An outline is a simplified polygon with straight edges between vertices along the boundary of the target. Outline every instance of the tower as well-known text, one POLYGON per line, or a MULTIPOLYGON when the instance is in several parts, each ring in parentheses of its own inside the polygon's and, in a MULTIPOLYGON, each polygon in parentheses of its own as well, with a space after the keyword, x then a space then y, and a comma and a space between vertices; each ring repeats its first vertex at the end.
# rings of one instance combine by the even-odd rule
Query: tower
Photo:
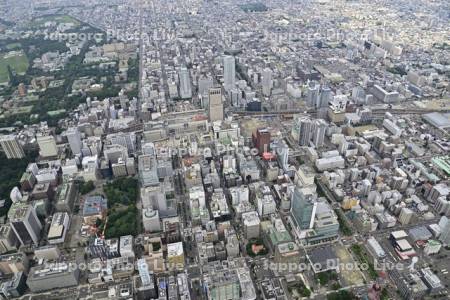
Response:
POLYGON ((318 84, 309 83, 307 90, 307 94, 306 103, 308 107, 316 107, 317 104, 320 98, 319 97, 319 91, 320 85, 318 84))
POLYGON ((256 149, 257 147, 260 155, 261 155, 266 152, 270 152, 270 143, 271 135, 269 131, 265 128, 258 128, 255 133, 254 136, 254 142, 256 149))
POLYGON ((311 119, 307 118, 303 118, 299 121, 300 123, 300 129, 299 144, 302 146, 308 146, 312 138, 314 131, 314 123, 311 119))
POLYGON ((326 121, 322 119, 317 119, 319 120, 315 120, 315 124, 314 128, 313 139, 312 141, 316 148, 323 146, 324 142, 327 125, 326 121))
POLYGON ((42 226, 37 216, 35 209, 31 205, 22 203, 15 203, 11 208, 8 214, 10 221, 10 225, 22 245, 28 245, 32 243, 38 245, 40 237, 42 226))
POLYGON ((180 84, 179 88, 180 92, 180 97, 183 99, 187 99, 192 98, 192 91, 190 77, 189 72, 187 68, 183 66, 183 67, 180 68, 179 75, 179 80, 180 84))
POLYGON ((71 150, 74 155, 80 154, 81 152, 82 145, 80 132, 79 132, 78 128, 74 127, 72 127, 67 130, 66 134, 71 150))
POLYGON ((316 108, 324 108, 328 107, 328 104, 331 99, 332 93, 331 94, 331 89, 328 87, 323 87, 320 94, 320 100, 318 104, 317 103, 316 108))
POLYGON ((272 87, 272 70, 268 68, 265 68, 262 73, 262 91, 263 95, 267 97, 270 96, 272 87))
POLYGON ((25 157, 25 154, 23 149, 21 145, 15 136, 11 135, 6 135, 8 136, 4 136, 0 137, 0 144, 8 159, 19 159, 25 157))
POLYGON ((292 202, 291 214, 297 225, 301 230, 311 229, 313 227, 315 215, 316 205, 314 194, 311 190, 306 188, 302 189, 297 187, 293 192, 291 204, 292 202))
POLYGON ((212 122, 216 121, 223 120, 224 116, 223 110, 222 95, 222 90, 219 86, 215 88, 210 88, 209 91, 209 120, 212 122))
POLYGON ((234 56, 225 56, 224 59, 224 82, 225 90, 227 91, 231 89, 235 86, 235 60, 234 56))

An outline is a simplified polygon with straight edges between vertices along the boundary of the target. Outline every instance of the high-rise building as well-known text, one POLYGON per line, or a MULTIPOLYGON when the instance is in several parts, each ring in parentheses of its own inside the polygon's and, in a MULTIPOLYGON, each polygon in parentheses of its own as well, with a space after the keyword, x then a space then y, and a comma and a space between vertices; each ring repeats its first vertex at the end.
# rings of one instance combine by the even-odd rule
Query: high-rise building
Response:
POLYGON ((222 120, 223 120, 224 116, 223 110, 222 95, 222 89, 219 87, 215 88, 210 88, 209 91, 209 118, 211 122, 222 120))
POLYGON ((258 213, 255 211, 248 211, 250 212, 243 213, 242 216, 242 221, 244 229, 245 237, 248 239, 254 238, 258 238, 260 235, 260 219, 258 213))
POLYGON ((192 98, 192 92, 190 76, 188 69, 184 66, 180 68, 179 73, 179 81, 180 85, 179 87, 180 93, 180 97, 183 99, 187 99, 192 98))
POLYGON ((235 60, 234 56, 225 56, 223 60, 224 60, 224 82, 225 90, 227 91, 235 87, 235 60))
POLYGON ((299 126, 300 130, 299 135, 299 144, 302 146, 309 146, 311 140, 314 133, 314 130, 315 124, 311 119, 304 117, 299 120, 299 126))
POLYGON ((144 209, 142 213, 143 225, 146 232, 157 232, 161 231, 161 225, 159 217, 159 213, 158 210, 154 210, 152 207, 148 207, 144 209))
POLYGON ((37 142, 39 146, 40 150, 40 155, 43 157, 53 157, 58 155, 58 151, 55 139, 54 136, 41 134, 42 135, 37 135, 37 142))
POLYGON ((450 219, 446 216, 442 216, 439 222, 440 232, 439 240, 442 242, 444 246, 446 246, 450 245, 450 219))
POLYGON ((313 134, 312 141, 316 148, 323 146, 327 127, 327 123, 326 121, 322 119, 317 119, 319 120, 315 120, 314 132, 313 134))
POLYGON ((265 128, 258 128, 254 134, 253 137, 253 141, 255 146, 258 150, 260 155, 261 155, 266 152, 270 152, 270 143, 271 135, 269 131, 265 128))
POLYGON ((198 94, 201 95, 205 94, 208 90, 214 86, 213 80, 211 76, 207 75, 209 76, 202 75, 198 80, 198 94))
POLYGON ((264 96, 270 96, 272 87, 272 70, 269 68, 265 68, 262 73, 262 92, 264 96))
POLYGON ((291 214, 296 224, 300 230, 304 230, 313 228, 316 208, 315 195, 312 189, 304 188, 301 189, 297 187, 294 191, 291 203, 292 203, 291 214))
POLYGON ((338 235, 339 227, 339 223, 337 217, 335 213, 327 202, 317 202, 315 207, 314 220, 314 235, 309 236, 307 239, 308 244, 317 244, 332 241, 337 239, 338 235))
POLYGON ((144 187, 155 185, 159 185, 159 180, 157 170, 157 162, 155 157, 151 155, 140 155, 138 158, 138 169, 139 179, 141 183, 144 187))
POLYGON ((320 85, 315 83, 310 83, 307 88, 306 103, 308 107, 316 107, 316 106, 320 99, 319 94, 320 85))
POLYGON ((42 230, 42 226, 37 216, 35 208, 31 205, 23 203, 15 203, 10 209, 8 213, 8 218, 9 218, 11 227, 15 233, 18 239, 22 245, 28 245, 32 243, 36 245, 39 243, 41 228, 42 230))
POLYGON ((81 152, 82 145, 81 136, 79 131, 78 128, 74 127, 72 127, 67 130, 66 134, 71 150, 74 155, 80 154, 81 152))
POLYGON ((115 144, 111 145, 105 145, 104 147, 104 151, 103 151, 105 159, 108 164, 111 163, 116 163, 120 160, 118 159, 125 160, 126 160, 128 156, 128 152, 126 147, 121 145, 115 144))
POLYGON ((316 108, 324 108, 328 107, 328 104, 331 99, 332 95, 331 89, 328 87, 323 87, 321 90, 321 91, 318 103, 316 103, 316 108))
POLYGON ((121 145, 127 148, 128 153, 131 154, 135 153, 136 149, 136 136, 134 132, 127 133, 122 133, 110 134, 105 138, 111 143, 109 144, 115 145, 113 144, 121 145))
POLYGON ((11 135, 8 135, 0 137, 0 144, 8 159, 15 159, 15 158, 19 159, 25 157, 25 154, 23 149, 21 145, 15 136, 11 135))
POLYGON ((0 252, 1 254, 17 249, 19 242, 14 232, 9 224, 5 224, 0 227, 0 252))
POLYGON ((285 171, 288 169, 289 165, 289 149, 288 145, 284 142, 280 142, 282 143, 279 143, 276 151, 277 151, 277 159, 280 165, 285 171))

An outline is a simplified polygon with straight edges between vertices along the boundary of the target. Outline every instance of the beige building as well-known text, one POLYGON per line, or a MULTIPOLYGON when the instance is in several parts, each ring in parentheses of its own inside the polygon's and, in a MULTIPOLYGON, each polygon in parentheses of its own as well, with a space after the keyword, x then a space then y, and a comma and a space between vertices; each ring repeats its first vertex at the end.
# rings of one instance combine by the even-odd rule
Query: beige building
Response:
POLYGON ((222 89, 219 87, 215 88, 213 88, 209 89, 209 119, 211 122, 223 120, 224 116, 223 110, 222 93, 222 89))
POLYGON ((38 136, 37 137, 37 142, 39 146, 40 151, 40 155, 43 157, 50 157, 57 156, 58 152, 56 142, 53 136, 49 135, 40 135, 38 136))

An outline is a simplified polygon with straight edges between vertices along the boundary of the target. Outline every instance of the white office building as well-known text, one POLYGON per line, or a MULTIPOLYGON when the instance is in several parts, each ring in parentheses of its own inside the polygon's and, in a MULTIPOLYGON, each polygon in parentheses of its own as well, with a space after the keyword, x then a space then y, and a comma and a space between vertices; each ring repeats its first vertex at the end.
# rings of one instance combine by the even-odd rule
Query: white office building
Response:
POLYGON ((81 152, 82 146, 82 142, 80 133, 77 127, 70 127, 66 132, 66 136, 68 140, 70 147, 71 150, 74 155, 80 154, 81 152))
POLYGON ((180 68, 179 73, 179 93, 181 98, 183 99, 187 99, 192 98, 192 90, 190 77, 189 72, 187 68, 183 66, 183 67, 180 68))
POLYGON ((228 91, 235 87, 235 81, 235 58, 232 56, 225 56, 223 60, 224 66, 224 86, 226 91, 228 91))
POLYGON ((272 70, 269 68, 265 68, 262 73, 262 91, 263 95, 267 97, 271 95, 272 85, 272 70))

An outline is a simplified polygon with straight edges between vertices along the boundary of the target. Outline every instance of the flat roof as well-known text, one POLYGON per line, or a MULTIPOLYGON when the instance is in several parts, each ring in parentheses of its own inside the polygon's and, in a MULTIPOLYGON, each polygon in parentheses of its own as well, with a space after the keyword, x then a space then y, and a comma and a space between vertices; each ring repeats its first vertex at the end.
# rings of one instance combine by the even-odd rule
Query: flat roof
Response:
POLYGON ((175 243, 167 244, 167 248, 168 256, 178 256, 183 255, 183 244, 182 242, 179 242, 175 243))
POLYGON ((434 112, 426 114, 423 115, 423 119, 430 123, 432 125, 438 128, 444 129, 446 128, 450 128, 450 113, 445 113, 434 112))
POLYGON ((53 225, 55 226, 51 226, 48 233, 48 239, 51 239, 58 238, 62 237, 64 230, 64 226, 62 225, 53 225))
POLYGON ((315 248, 310 251, 309 251, 308 255, 310 262, 314 265, 321 265, 323 270, 325 268, 330 265, 326 263, 330 261, 335 261, 337 260, 337 256, 334 250, 330 245, 319 248, 315 248))
POLYGON ((405 239, 400 239, 402 240, 397 240, 396 242, 399 247, 401 251, 407 251, 412 249, 412 247, 409 242, 405 239))
POLYGON ((404 238, 405 238, 409 235, 405 232, 407 231, 401 230, 397 230, 399 231, 395 231, 391 232, 391 236, 395 239, 398 240, 404 238))

